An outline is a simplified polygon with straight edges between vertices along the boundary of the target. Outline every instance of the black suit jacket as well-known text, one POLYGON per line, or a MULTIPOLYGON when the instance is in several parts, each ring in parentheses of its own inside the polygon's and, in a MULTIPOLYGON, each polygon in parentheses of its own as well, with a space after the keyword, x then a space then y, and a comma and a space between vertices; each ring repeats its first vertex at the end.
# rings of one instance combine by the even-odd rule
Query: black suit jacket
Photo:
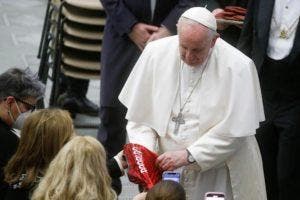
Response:
POLYGON ((211 11, 217 8, 224 8, 226 6, 239 6, 245 8, 247 7, 248 0, 201 0, 200 3, 201 6, 207 6, 207 8, 211 11))
POLYGON ((129 38, 128 36, 134 24, 141 22, 158 26, 163 25, 169 29, 172 33, 176 33, 176 24, 178 19, 183 12, 190 7, 197 6, 197 0, 157 0, 153 20, 151 20, 151 15, 150 0, 101 0, 107 14, 107 18, 102 46, 101 59, 101 91, 100 100, 101 106, 113 106, 118 104, 118 96, 131 70, 138 58, 141 52, 129 38))
MULTIPOLYGON (((275 0, 250 0, 248 6, 247 13, 244 26, 241 35, 239 42, 238 47, 241 50, 247 55, 253 59, 259 72, 261 71, 262 65, 266 56, 267 49, 270 29, 271 19, 272 17, 275 0)), ((300 23, 299 23, 296 31, 296 35, 293 47, 289 57, 289 64, 294 65, 293 63, 299 62, 300 44, 300 23)))
POLYGON ((0 119, 0 200, 4 199, 4 196, 6 192, 7 186, 7 185, 4 181, 4 176, 3 169, 11 157, 15 152, 17 148, 19 140, 17 136, 12 132, 11 128, 0 119))

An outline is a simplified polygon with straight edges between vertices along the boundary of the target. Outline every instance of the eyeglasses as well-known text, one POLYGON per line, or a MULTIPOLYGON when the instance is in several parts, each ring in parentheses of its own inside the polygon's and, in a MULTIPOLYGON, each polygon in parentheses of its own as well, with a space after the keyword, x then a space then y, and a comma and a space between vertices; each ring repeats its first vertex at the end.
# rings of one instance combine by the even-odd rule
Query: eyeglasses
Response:
POLYGON ((17 100, 15 101, 18 101, 24 104, 26 109, 26 110, 30 110, 32 112, 36 109, 36 105, 31 104, 16 97, 13 97, 17 100))

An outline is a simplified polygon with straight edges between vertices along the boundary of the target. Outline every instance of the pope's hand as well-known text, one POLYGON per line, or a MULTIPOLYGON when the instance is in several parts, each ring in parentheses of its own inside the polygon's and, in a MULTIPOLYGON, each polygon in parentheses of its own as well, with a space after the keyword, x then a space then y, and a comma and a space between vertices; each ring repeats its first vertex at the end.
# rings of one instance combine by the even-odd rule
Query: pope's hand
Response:
POLYGON ((166 152, 159 156, 156 161, 156 165, 158 165, 162 170, 167 171, 171 171, 183 166, 188 165, 187 157, 188 155, 186 150, 181 150, 179 151, 172 151, 166 152))
POLYGON ((152 34, 158 30, 158 27, 150 25, 143 23, 138 23, 134 25, 131 32, 130 31, 129 35, 128 35, 131 40, 137 45, 140 50, 143 50, 148 40, 152 34))

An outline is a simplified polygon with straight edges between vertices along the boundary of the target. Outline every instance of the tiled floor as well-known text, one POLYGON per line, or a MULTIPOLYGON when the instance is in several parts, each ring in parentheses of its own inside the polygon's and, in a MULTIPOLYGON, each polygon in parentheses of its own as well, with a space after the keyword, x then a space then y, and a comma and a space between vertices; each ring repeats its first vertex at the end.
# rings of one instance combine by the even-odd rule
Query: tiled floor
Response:
MULTIPOLYGON (((11 67, 18 67, 22 68, 29 67, 35 72, 38 72, 39 59, 37 59, 37 55, 41 34, 47 1, 45 0, 0 0, 0 74, 11 67)), ((122 178, 123 188, 123 193, 120 195, 119 200, 130 200, 137 192, 137 187, 128 181, 126 176, 122 178)), ((90 84, 88 94, 88 98, 97 104, 99 104, 100 81, 91 81, 90 84)), ((80 115, 75 119, 79 123, 93 121, 97 123, 98 118, 90 118, 80 115)), ((85 135, 90 135, 95 136, 97 129, 77 129, 78 133, 85 135)), ((48 82, 47 86, 45 102, 47 106, 51 86, 51 82, 48 82)))

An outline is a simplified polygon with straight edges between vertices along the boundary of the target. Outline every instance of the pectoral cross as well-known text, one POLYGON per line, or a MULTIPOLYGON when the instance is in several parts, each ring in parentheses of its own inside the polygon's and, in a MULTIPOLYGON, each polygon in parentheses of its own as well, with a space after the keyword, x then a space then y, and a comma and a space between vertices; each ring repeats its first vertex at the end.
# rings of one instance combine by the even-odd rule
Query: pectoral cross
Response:
POLYGON ((179 130, 179 128, 181 124, 185 124, 185 119, 184 121, 183 114, 180 112, 179 112, 177 117, 173 117, 172 119, 173 123, 174 121, 175 123, 174 135, 177 135, 179 130))

